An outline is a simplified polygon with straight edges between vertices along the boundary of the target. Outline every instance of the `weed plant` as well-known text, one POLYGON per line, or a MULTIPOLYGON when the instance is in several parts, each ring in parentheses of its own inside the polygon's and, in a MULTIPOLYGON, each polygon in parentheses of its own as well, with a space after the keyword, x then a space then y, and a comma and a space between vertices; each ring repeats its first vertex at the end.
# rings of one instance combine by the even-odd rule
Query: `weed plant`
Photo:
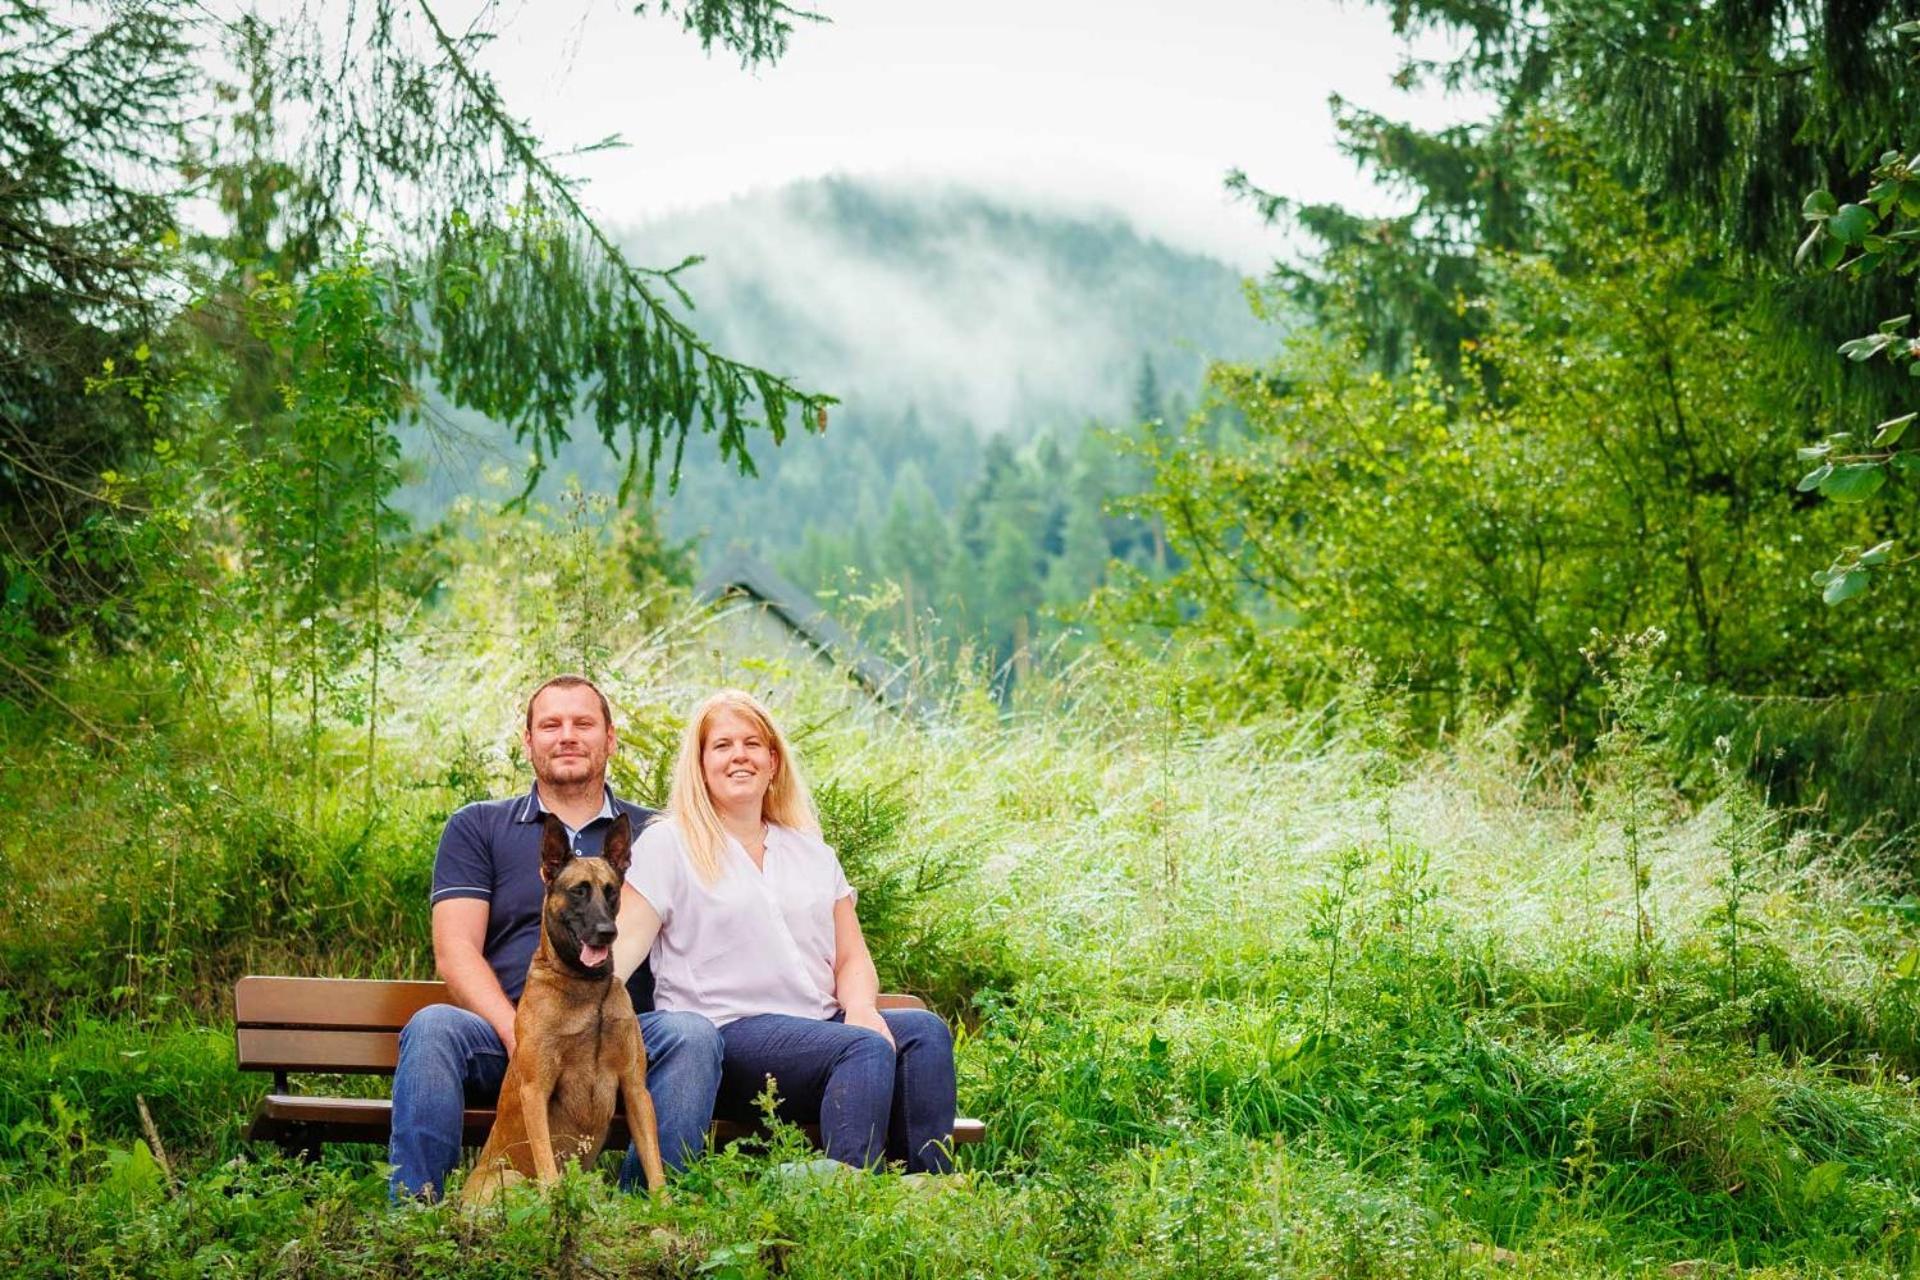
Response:
MULTIPOLYGON (((370 815, 364 725, 329 721, 314 816, 305 740, 280 756, 248 714, 246 686, 115 747, 51 720, 10 726, 0 763, 0 804, 31 818, 0 830, 0 1267, 10 1275, 590 1276, 1042 1276, 1881 1275, 1914 1271, 1920 1234, 1916 910, 1902 889, 1804 833, 1788 835, 1731 767, 1705 804, 1681 803, 1624 685, 1616 722, 1635 731, 1585 769, 1522 749, 1520 714, 1462 714, 1440 748, 1414 751, 1391 732, 1393 692, 1373 685, 1329 708, 1227 724, 1166 694, 1164 676, 1080 665, 1026 682, 1004 707, 976 685, 919 718, 886 713, 806 661, 743 656, 726 627, 670 593, 614 609, 592 639, 552 632, 555 605, 527 582, 562 553, 525 531, 477 544, 448 566, 444 599, 389 629, 370 815), (345 1146, 304 1167, 243 1143, 245 1115, 266 1081, 233 1071, 228 993, 241 972, 424 977, 430 970, 425 889, 438 826, 457 804, 523 787, 516 702, 548 659, 589 660, 618 707, 626 744, 616 785, 656 800, 678 715, 716 683, 766 694, 795 733, 861 904, 885 986, 922 993, 957 1024, 962 1110, 988 1121, 988 1141, 961 1152, 962 1176, 932 1190, 891 1176, 806 1180, 782 1171, 804 1151, 792 1132, 699 1163, 664 1203, 620 1196, 600 1167, 482 1214, 386 1209, 379 1150, 345 1146), (174 1178, 145 1144, 137 1100, 149 1103, 174 1178)), ((547 588, 594 591, 580 558, 547 588)))

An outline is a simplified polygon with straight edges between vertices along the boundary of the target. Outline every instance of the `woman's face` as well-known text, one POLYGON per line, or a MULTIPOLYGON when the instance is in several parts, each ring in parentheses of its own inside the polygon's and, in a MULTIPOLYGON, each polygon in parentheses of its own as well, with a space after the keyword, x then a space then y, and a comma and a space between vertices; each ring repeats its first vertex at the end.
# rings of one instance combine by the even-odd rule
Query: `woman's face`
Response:
POLYGON ((730 709, 722 709, 709 721, 702 753, 703 776, 711 799, 717 809, 758 813, 778 768, 778 757, 767 737, 752 719, 730 709))

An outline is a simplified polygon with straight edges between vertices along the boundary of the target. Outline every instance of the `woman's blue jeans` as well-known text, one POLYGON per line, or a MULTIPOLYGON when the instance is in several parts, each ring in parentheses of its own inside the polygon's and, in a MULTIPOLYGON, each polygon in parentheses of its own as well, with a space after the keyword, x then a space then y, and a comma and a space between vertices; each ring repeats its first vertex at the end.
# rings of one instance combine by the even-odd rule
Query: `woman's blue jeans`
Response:
POLYGON ((909 1172, 950 1172, 952 1167, 948 1149, 955 1113, 955 1073, 951 1032, 942 1018, 921 1009, 882 1012, 896 1043, 891 1047, 876 1031, 844 1025, 842 1014, 826 1021, 770 1013, 742 1018, 719 1029, 724 1051, 716 1114, 733 1119, 758 1119, 753 1103, 773 1076, 781 1117, 797 1124, 818 1122, 827 1156, 849 1165, 874 1169, 885 1159, 904 1160, 909 1172))
MULTIPOLYGON (((395 1199, 417 1195, 438 1198, 447 1175, 460 1158, 464 1107, 495 1102, 508 1063, 504 1047, 486 1019, 454 1005, 431 1005, 419 1011, 401 1031, 393 1091, 390 1193, 395 1199)), ((664 1164, 677 1171, 704 1149, 721 1071, 721 1036, 708 1019, 692 1013, 647 1012, 637 1015, 648 1059, 648 1087, 655 1103, 664 1164)))

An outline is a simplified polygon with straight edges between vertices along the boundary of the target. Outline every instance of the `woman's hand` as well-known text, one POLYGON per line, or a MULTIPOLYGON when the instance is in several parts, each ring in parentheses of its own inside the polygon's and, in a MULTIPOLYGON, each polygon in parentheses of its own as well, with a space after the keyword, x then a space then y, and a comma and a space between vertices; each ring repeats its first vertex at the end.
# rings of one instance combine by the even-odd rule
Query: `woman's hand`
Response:
POLYGON ((868 1005, 859 1008, 850 1007, 845 1010, 845 1025, 865 1028, 876 1032, 886 1039, 890 1046, 897 1047, 889 1027, 876 1007, 868 1005))

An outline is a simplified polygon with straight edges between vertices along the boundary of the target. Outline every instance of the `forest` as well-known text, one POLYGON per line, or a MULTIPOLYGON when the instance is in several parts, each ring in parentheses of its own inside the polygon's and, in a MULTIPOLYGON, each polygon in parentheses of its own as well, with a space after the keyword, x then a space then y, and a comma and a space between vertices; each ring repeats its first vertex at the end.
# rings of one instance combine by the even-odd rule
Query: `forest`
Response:
MULTIPOLYGON (((1387 214, 1325 201, 1255 154, 1220 181, 1286 248, 1255 280, 1119 223, 833 177, 650 227, 612 223, 486 68, 502 6, 373 0, 264 14, 154 0, 0 4, 0 808, 0 1269, 18 1276, 1876 1276, 1920 1273, 1920 392, 1920 7, 1903 0, 1627 0, 1604 6, 1413 0, 1357 5, 1410 40, 1397 85, 1470 94, 1476 118, 1434 129, 1334 98, 1340 149, 1396 203, 1387 214), (617 1152, 482 1211, 388 1204, 386 1148, 346 1142, 299 1161, 245 1136, 269 1076, 236 1067, 234 982, 246 974, 432 979, 432 851, 452 811, 527 788, 524 698, 554 671, 588 673, 614 704, 618 793, 658 806, 687 710, 723 684, 761 696, 792 730, 886 989, 916 994, 955 1028, 960 1110, 987 1123, 949 1177, 796 1178, 808 1140, 786 1124, 695 1162, 660 1199, 616 1189, 617 1152), (744 548, 781 571, 913 687, 907 712, 864 696, 831 662, 766 649, 692 591, 704 566, 744 548), (845 303, 809 291, 830 265, 863 282, 845 303)), ((660 0, 620 16, 755 75, 795 57, 795 31, 836 38, 836 17, 769 0, 660 0)), ((311 1088, 348 1097, 384 1081, 320 1075, 311 1088)))

